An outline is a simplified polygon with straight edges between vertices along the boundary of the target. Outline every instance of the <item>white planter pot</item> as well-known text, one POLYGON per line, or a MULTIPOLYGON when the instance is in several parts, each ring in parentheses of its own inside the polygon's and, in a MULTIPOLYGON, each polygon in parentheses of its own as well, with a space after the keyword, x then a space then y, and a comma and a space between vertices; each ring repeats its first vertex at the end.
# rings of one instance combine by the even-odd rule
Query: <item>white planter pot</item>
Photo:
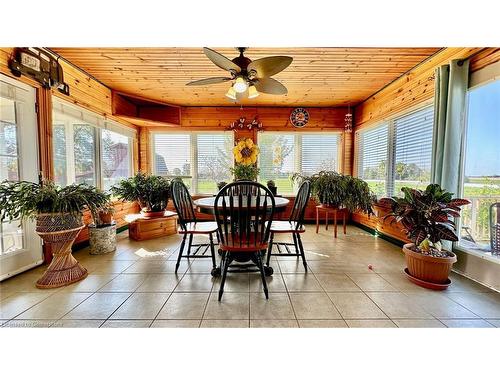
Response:
POLYGON ((95 255, 103 254, 111 252, 116 250, 116 224, 113 225, 102 227, 89 226, 89 240, 90 246, 89 253, 95 255))

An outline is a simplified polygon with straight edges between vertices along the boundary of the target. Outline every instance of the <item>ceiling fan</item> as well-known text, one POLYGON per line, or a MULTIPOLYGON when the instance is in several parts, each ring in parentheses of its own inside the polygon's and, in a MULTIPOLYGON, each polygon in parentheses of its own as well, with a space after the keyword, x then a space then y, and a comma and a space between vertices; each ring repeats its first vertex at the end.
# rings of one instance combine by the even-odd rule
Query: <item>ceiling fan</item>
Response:
POLYGON ((255 98, 261 93, 276 95, 283 95, 288 93, 287 88, 278 81, 270 77, 280 72, 288 67, 294 58, 287 56, 274 56, 258 59, 253 61, 244 55, 246 48, 242 47, 237 48, 240 55, 232 60, 213 50, 205 47, 203 50, 206 56, 216 65, 220 68, 229 72, 231 77, 215 77, 198 80, 187 83, 187 86, 195 86, 215 84, 230 81, 235 81, 225 95, 231 100, 238 101, 244 98, 255 98))

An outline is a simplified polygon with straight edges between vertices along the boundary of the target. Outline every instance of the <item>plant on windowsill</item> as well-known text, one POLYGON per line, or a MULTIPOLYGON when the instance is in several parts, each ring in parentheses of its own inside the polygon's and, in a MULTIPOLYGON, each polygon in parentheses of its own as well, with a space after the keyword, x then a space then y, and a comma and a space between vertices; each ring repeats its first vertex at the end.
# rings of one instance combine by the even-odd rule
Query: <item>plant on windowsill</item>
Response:
POLYGON ((139 172, 134 176, 123 180, 111 187, 111 192, 123 201, 138 202, 144 217, 163 217, 166 210, 170 194, 170 180, 161 176, 149 175, 139 172))
POLYGON ((373 213, 372 205, 373 205, 375 198, 371 192, 367 183, 360 179, 348 175, 344 175, 334 171, 322 171, 311 176, 305 176, 297 173, 292 176, 292 181, 301 183, 306 180, 311 181, 311 193, 313 198, 319 203, 327 207, 340 208, 344 208, 351 212, 360 211, 369 214, 373 213))
POLYGON ((45 244, 50 246, 53 256, 52 261, 43 275, 35 285, 40 288, 54 288, 70 284, 83 279, 87 276, 87 270, 78 263, 71 253, 71 247, 76 237, 84 227, 81 215, 86 208, 95 213, 106 207, 110 197, 94 187, 84 184, 75 184, 62 187, 56 185, 51 181, 42 181, 38 183, 26 181, 5 181, 0 184, 0 204, 2 208, 0 219, 14 220, 18 219, 22 221, 36 219, 36 232, 43 239, 45 244))
POLYGON ((448 276, 453 265, 456 261, 456 256, 453 252, 443 249, 442 240, 457 242, 456 228, 453 219, 460 217, 460 207, 471 203, 467 199, 452 198, 453 194, 443 189, 437 184, 430 184, 424 191, 407 187, 402 187, 403 197, 382 198, 380 203, 391 204, 391 212, 383 218, 391 218, 402 225, 408 237, 412 242, 404 245, 403 250, 406 259, 407 267, 405 271, 412 282, 431 289, 445 289, 450 283, 448 276))

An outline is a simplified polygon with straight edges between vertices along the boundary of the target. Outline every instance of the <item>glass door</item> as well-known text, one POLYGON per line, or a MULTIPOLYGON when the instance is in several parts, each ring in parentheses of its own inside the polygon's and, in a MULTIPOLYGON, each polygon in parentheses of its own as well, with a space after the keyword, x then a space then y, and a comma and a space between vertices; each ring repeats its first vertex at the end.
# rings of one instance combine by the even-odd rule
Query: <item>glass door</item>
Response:
MULTIPOLYGON (((21 180, 38 181, 37 121, 35 110, 35 89, 0 74, 0 180, 17 181, 21 180)), ((41 242, 35 231, 34 222, 21 223, 17 221, 9 222, 3 220, 0 224, 0 280, 4 279, 42 263, 43 258, 41 242)))

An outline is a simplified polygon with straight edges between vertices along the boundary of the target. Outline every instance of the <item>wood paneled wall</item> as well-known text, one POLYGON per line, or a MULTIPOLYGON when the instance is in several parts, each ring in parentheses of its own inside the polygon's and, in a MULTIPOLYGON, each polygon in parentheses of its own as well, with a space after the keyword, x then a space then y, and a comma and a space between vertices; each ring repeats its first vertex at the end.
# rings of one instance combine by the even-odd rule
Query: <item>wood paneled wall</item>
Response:
MULTIPOLYGON (((470 72, 476 71, 488 65, 500 60, 500 48, 445 48, 422 63, 377 93, 367 99, 355 108, 355 130, 371 125, 410 109, 425 102, 432 102, 434 97, 434 72, 437 67, 448 63, 452 60, 466 58, 471 56, 470 72)), ((399 240, 406 241, 406 237, 400 226, 381 219, 388 211, 388 207, 377 206, 377 214, 370 217, 356 212, 352 216, 352 220, 399 240)))
MULTIPOLYGON (((8 67, 8 63, 14 48, 0 47, 0 72, 37 88, 38 116, 39 138, 39 152, 40 168, 45 178, 53 178, 52 157, 52 95, 97 113, 118 122, 127 127, 136 128, 136 126, 112 115, 111 100, 111 90, 81 70, 61 60, 61 65, 63 69, 65 82, 69 85, 70 91, 69 97, 54 90, 43 89, 37 82, 23 76, 19 78, 13 76, 8 67)), ((126 224, 123 219, 126 214, 138 211, 138 205, 134 203, 127 203, 115 202, 115 218, 119 227, 126 224)), ((77 243, 88 239, 88 232, 85 228, 77 238, 77 243)), ((139 165, 137 152, 134 152, 134 169, 138 170, 139 165)), ((90 214, 85 212, 84 220, 86 224, 90 224, 90 214)), ((134 145, 134 149, 138 150, 138 141, 134 145)))

